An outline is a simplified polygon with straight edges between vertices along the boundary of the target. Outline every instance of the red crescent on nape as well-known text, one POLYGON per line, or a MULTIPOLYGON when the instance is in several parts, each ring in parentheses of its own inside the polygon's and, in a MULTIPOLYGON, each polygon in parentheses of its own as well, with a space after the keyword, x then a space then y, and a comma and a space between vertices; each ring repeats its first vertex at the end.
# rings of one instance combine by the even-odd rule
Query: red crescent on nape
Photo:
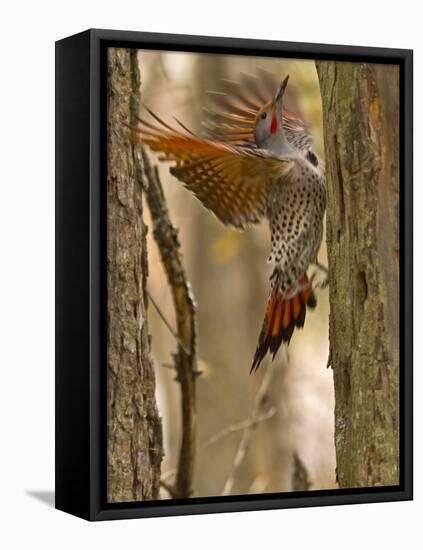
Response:
POLYGON ((275 112, 273 112, 271 124, 270 130, 272 135, 273 134, 276 133, 277 129, 277 120, 275 112))

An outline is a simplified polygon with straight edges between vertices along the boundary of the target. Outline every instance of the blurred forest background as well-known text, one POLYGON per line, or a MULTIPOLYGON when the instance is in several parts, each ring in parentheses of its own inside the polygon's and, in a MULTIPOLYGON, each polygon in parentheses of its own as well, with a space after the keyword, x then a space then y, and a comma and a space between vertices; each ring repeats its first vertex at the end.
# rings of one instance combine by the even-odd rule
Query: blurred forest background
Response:
MULTIPOLYGON (((159 163, 160 174, 173 224, 178 228, 185 268, 197 302, 198 362, 202 374, 197 380, 197 451, 192 496, 221 495, 233 467, 234 460, 243 432, 237 428, 251 415, 255 397, 271 361, 267 358, 256 374, 248 376, 263 318, 269 290, 270 267, 267 263, 270 246, 269 230, 266 221, 244 233, 222 226, 169 172, 169 163, 159 163)), ((328 359, 328 289, 317 292, 318 304, 316 310, 308 312, 304 329, 295 332, 288 349, 281 349, 275 360, 275 366, 263 405, 263 419, 255 427, 246 455, 233 480, 231 494, 292 491, 298 487, 299 470, 294 457, 298 456, 306 469, 311 489, 335 488, 334 407, 333 373, 326 367, 328 359)), ((200 131, 204 116, 203 107, 212 107, 207 91, 222 90, 221 78, 236 80, 241 72, 256 74, 258 67, 272 72, 278 81, 289 73, 290 79, 285 98, 285 107, 307 120, 315 142, 314 149, 323 158, 322 113, 318 79, 313 61, 272 59, 266 58, 140 51, 138 55, 141 73, 142 102, 174 127, 173 115, 194 131, 200 131)), ((163 419, 165 457, 162 464, 162 479, 171 484, 173 480, 181 438, 180 392, 172 365, 177 342, 150 303, 149 324, 152 340, 152 353, 156 372, 158 405, 163 419)), ((148 235, 148 291, 170 323, 175 326, 173 303, 151 229, 148 235)), ((327 265, 324 242, 318 258, 327 265)), ((150 227, 149 210, 145 208, 145 222, 150 227)), ((158 163, 156 156, 149 153, 152 163, 158 163)), ((168 498, 169 494, 163 488, 161 498, 168 498)))

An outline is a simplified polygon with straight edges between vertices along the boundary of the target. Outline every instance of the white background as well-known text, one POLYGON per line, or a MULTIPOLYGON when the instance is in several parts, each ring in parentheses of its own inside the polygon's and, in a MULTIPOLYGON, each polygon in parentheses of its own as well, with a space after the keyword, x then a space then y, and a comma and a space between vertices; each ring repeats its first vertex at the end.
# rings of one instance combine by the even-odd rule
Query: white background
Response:
POLYGON ((305 0, 294 2, 208 0, 186 1, 73 0, 66 2, 3 2, 0 11, 0 137, 1 141, 0 188, 0 366, 0 546, 5 549, 24 548, 85 548, 93 544, 98 548, 168 548, 276 548, 285 547, 329 549, 422 547, 422 442, 421 353, 417 345, 415 359, 415 465, 415 502, 400 503, 126 521, 91 524, 57 511, 43 501, 52 499, 54 458, 54 120, 54 41, 90 27, 332 43, 415 48, 415 122, 416 286, 416 342, 419 337, 419 314, 422 310, 422 296, 419 290, 422 226, 418 209, 422 204, 422 171, 420 165, 423 97, 421 55, 422 18, 418 9, 419 3, 408 0, 400 2, 305 0), (44 499, 34 497, 40 492, 44 499))

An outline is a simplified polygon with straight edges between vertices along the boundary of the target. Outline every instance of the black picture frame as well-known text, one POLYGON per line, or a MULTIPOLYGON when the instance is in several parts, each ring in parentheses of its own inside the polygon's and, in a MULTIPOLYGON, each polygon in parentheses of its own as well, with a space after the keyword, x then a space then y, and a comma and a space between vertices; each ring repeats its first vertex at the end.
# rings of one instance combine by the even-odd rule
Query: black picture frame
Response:
POLYGON ((56 434, 56 508, 89 520, 100 520, 284 508, 407 500, 412 499, 412 194, 412 104, 413 54, 411 50, 299 43, 103 30, 93 29, 56 42, 56 434), (400 313, 401 317, 400 442, 400 486, 301 492, 109 504, 105 500, 106 434, 105 401, 105 331, 106 315, 105 270, 106 252, 105 215, 105 168, 106 86, 105 53, 109 46, 161 50, 331 60, 396 64, 400 67, 401 207, 400 313))

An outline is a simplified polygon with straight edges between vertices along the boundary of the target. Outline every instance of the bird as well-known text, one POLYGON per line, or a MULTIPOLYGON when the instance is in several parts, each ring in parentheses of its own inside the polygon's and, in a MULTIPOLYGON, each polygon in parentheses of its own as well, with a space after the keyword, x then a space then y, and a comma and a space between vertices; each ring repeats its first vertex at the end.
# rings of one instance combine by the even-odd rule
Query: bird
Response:
POLYGON ((139 117, 137 126, 132 129, 132 139, 149 147, 152 151, 160 153, 159 160, 171 162, 170 173, 198 198, 205 208, 210 211, 225 225, 243 230, 268 218, 271 237, 271 251, 268 260, 272 267, 270 278, 270 290, 264 317, 250 371, 255 373, 268 352, 274 359, 282 343, 289 344, 294 330, 304 326, 307 308, 316 308, 314 274, 308 278, 307 271, 312 264, 324 269, 317 259, 323 236, 323 222, 326 205, 325 175, 324 162, 313 150, 313 141, 305 121, 283 108, 283 100, 289 79, 289 75, 275 85, 269 75, 258 74, 258 76, 243 75, 241 83, 226 81, 226 92, 213 92, 218 107, 218 111, 207 111, 204 124, 205 132, 196 134, 174 116, 176 127, 166 122, 146 106, 152 121, 139 117))

